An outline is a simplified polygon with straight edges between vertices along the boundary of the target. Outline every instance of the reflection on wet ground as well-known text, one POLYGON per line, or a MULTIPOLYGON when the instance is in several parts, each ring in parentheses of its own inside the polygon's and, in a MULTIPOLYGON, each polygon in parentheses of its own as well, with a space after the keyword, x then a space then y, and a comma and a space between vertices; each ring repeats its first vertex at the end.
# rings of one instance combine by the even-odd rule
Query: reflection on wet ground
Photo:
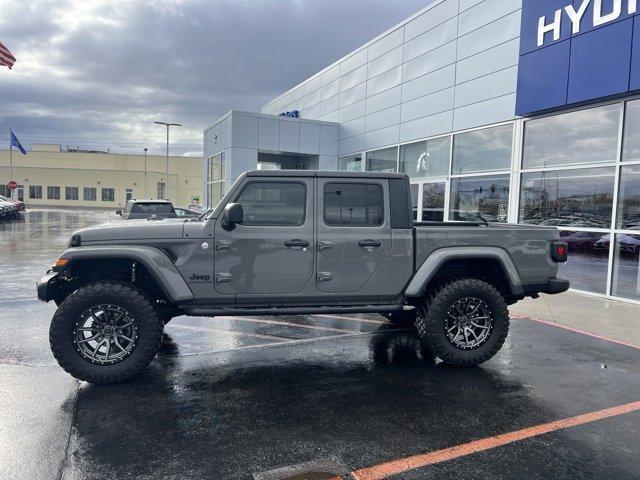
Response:
MULTIPOLYGON (((58 368, 48 350, 48 324, 55 307, 35 301, 34 282, 65 247, 72 230, 113 218, 108 212, 32 211, 21 222, 0 224, 0 260, 10 271, 0 295, 0 473, 0 477, 15 479, 242 479, 305 478, 300 464, 312 471, 345 474, 355 469, 571 416, 640 400, 640 351, 527 320, 514 320, 507 344, 495 358, 478 369, 449 368, 431 355, 411 330, 394 330, 382 316, 332 315, 277 317, 177 318, 167 325, 159 355, 146 374, 129 383, 112 386, 81 385, 58 368), (287 478, 267 472, 294 472, 287 478)), ((640 413, 635 412, 396 475, 392 479, 577 478, 638 478, 640 413)))

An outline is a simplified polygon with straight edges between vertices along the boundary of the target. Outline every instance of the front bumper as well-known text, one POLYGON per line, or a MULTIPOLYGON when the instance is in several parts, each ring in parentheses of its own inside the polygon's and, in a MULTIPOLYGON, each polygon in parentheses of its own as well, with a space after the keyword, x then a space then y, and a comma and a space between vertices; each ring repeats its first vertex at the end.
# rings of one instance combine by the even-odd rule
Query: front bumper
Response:
POLYGON ((38 299, 44 302, 48 302, 53 299, 52 292, 53 294, 53 286, 56 282, 59 272, 49 272, 41 278, 37 283, 37 293, 38 299))

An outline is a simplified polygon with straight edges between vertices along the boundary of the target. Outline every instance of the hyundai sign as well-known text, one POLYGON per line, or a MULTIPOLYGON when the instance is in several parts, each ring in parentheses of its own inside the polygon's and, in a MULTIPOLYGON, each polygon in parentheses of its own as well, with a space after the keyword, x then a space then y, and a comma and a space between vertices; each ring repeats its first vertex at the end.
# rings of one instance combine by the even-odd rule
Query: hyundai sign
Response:
POLYGON ((623 94, 640 89, 640 19, 638 15, 638 0, 523 0, 517 105, 516 110, 517 115, 526 115, 536 112, 623 94))

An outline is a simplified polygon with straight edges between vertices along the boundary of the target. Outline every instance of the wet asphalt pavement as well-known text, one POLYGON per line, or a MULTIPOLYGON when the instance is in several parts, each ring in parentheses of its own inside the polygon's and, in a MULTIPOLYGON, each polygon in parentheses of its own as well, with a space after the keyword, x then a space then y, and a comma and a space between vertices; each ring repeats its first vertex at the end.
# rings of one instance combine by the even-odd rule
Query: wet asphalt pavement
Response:
MULTIPOLYGON (((443 365, 422 348, 412 331, 394 329, 380 316, 345 315, 200 319, 182 316, 168 324, 162 350, 145 375, 124 385, 96 386, 77 382, 58 367, 48 349, 48 324, 56 306, 35 300, 35 282, 64 249, 72 230, 104 221, 117 221, 110 212, 28 211, 23 222, 0 222, 0 260, 5 272, 0 290, 0 479, 250 479, 301 478, 316 479, 344 476, 357 469, 616 406, 640 401, 640 350, 523 319, 514 319, 506 346, 493 360, 476 369, 454 369, 443 365), (328 474, 311 476, 312 471, 328 474)), ((437 464, 402 471, 389 479, 582 478, 640 478, 640 410, 562 429, 437 464)))

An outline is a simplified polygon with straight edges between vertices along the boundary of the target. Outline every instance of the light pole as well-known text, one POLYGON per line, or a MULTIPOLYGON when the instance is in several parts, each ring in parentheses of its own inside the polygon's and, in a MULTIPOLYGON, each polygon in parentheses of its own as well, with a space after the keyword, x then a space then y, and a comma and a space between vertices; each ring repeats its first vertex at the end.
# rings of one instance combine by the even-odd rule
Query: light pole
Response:
POLYGON ((144 189, 145 193, 144 194, 144 198, 148 200, 147 187, 147 154, 148 148, 144 148, 144 183, 145 181, 144 189))
POLYGON ((166 146, 166 177, 165 184, 166 186, 165 197, 169 197, 168 193, 169 183, 169 130, 171 126, 176 126, 180 127, 183 125, 176 123, 160 122, 156 121, 153 123, 166 126, 166 133, 167 137, 166 146))

